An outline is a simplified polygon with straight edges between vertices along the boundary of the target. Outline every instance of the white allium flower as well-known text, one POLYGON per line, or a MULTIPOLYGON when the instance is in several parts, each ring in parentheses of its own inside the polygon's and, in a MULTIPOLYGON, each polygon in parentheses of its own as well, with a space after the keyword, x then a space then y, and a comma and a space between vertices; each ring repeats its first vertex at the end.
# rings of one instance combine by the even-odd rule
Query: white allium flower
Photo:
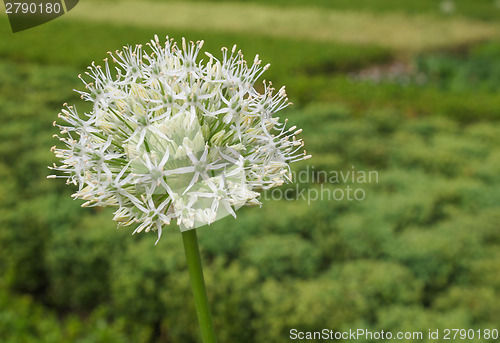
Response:
POLYGON ((196 61, 203 42, 186 44, 183 38, 181 49, 170 39, 162 46, 156 35, 145 50, 140 44, 111 54, 112 66, 105 58, 103 67, 93 63, 86 75, 90 82, 79 76, 85 85, 86 91, 78 91, 83 99, 93 103, 92 112, 79 116, 75 107, 66 105, 59 117, 66 122, 62 125, 54 123, 61 131, 61 136, 56 136, 66 145, 64 149, 52 148, 62 165, 50 167, 64 174, 68 184, 76 184, 78 188, 73 197, 85 200, 84 206, 116 206, 114 220, 121 226, 139 224, 134 232, 157 230, 159 239, 163 227, 175 219, 183 231, 210 223, 229 214, 235 217, 235 210, 244 205, 256 205, 261 191, 291 181, 290 163, 310 157, 303 150, 303 141, 295 136, 301 132, 295 126, 288 128, 287 121, 281 121, 274 114, 289 105, 284 86, 276 94, 270 84, 264 83, 264 91, 261 95, 254 87, 254 83, 269 66, 262 67, 257 54, 250 67, 235 46, 230 52, 223 47, 221 61, 207 52, 208 62, 196 61))

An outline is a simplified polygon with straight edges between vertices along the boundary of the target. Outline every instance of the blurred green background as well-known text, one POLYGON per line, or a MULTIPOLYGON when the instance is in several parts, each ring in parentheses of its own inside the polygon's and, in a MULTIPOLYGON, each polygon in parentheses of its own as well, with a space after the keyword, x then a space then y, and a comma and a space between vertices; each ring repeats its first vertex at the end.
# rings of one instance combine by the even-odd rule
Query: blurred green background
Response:
MULTIPOLYGON (((48 166, 55 161, 49 147, 55 144, 53 123, 64 101, 86 108, 72 88, 83 88, 76 76, 93 60, 100 61, 108 52, 127 44, 146 43, 154 35, 205 41, 205 48, 218 56, 219 47, 237 44, 251 61, 256 53, 272 66, 263 76, 277 86, 285 85, 294 104, 279 114, 305 130, 302 135, 313 158, 293 166, 308 180, 280 188, 297 200, 267 200, 261 208, 239 209, 237 221, 230 217, 198 230, 205 267, 205 275, 219 342, 290 342, 289 329, 302 331, 364 329, 375 331, 422 331, 451 328, 500 330, 500 2, 487 0, 438 1, 432 0, 363 0, 131 1, 97 1, 87 0, 59 19, 13 35, 4 13, 0 17, 0 342, 200 342, 180 234, 174 225, 155 246, 156 234, 131 235, 132 228, 117 229, 109 209, 80 209, 81 202, 69 198, 73 190, 62 181, 47 180, 48 166), (364 189, 364 201, 305 200, 299 195, 345 188, 364 189), (326 172, 377 171, 378 183, 331 182, 326 172)), ((469 342, 493 342, 475 338, 469 342)))

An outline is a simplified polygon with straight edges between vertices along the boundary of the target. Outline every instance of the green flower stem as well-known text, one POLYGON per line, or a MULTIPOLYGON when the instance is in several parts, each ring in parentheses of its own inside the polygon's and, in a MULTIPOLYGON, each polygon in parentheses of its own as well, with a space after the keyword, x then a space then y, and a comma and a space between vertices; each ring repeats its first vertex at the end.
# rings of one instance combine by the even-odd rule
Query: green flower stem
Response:
POLYGON ((187 263, 189 271, 193 295, 203 343, 215 343, 217 342, 209 308, 201 261, 196 232, 195 228, 183 232, 182 234, 187 263))

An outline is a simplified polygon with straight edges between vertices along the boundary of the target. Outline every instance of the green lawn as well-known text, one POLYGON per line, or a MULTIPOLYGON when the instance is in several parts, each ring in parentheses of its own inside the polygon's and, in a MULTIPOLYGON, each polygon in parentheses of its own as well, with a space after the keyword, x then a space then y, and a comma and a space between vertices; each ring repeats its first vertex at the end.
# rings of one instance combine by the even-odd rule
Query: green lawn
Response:
MULTIPOLYGON (((500 19, 500 5, 494 0, 454 0, 454 11, 450 13, 443 12, 442 7, 444 1, 434 0, 409 0, 405 1, 395 0, 359 0, 355 1, 347 0, 254 0, 250 1, 246 0, 193 0, 190 2, 201 3, 217 3, 221 4, 236 3, 244 4, 251 3, 263 4, 274 7, 283 8, 289 6, 341 10, 351 10, 359 12, 365 12, 378 14, 383 13, 397 12, 409 14, 430 14, 445 17, 450 15, 454 15, 482 20, 488 21, 492 21, 500 19)), ((152 1, 173 3, 182 1, 180 0, 152 0, 152 1)), ((114 0, 115 3, 122 0, 114 0)))
POLYGON ((192 2, 122 1, 118 2, 82 2, 78 8, 64 19, 124 24, 146 27, 158 27, 174 29, 220 32, 233 32, 254 35, 288 38, 311 41, 336 42, 377 45, 404 52, 458 45, 494 37, 499 37, 500 25, 494 22, 485 22, 457 17, 444 18, 434 15, 420 14, 412 15, 397 12, 377 13, 347 9, 340 10, 311 7, 273 7, 252 3, 223 2, 219 3, 192 2))

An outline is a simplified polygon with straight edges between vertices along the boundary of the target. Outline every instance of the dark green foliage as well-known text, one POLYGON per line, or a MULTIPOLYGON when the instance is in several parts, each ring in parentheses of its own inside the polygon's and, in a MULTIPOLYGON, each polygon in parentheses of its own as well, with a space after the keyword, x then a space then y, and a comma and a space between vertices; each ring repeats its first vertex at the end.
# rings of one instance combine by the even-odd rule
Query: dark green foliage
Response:
POLYGON ((105 215, 94 216, 85 218, 80 222, 70 228, 59 229, 50 242, 48 249, 51 253, 47 255, 47 271, 50 282, 48 293, 48 302, 61 309, 68 310, 91 310, 100 304, 108 302, 111 296, 110 287, 112 257, 124 250, 124 232, 116 232, 116 226, 111 220, 110 213, 106 212, 105 215))
POLYGON ((491 93, 486 93, 476 88, 459 91, 445 90, 434 87, 423 87, 416 85, 403 86, 399 84, 364 82, 355 82, 344 76, 338 76, 328 82, 323 81, 318 89, 322 87, 321 93, 315 93, 313 100, 341 102, 350 104, 358 112, 362 112, 367 109, 385 108, 393 112, 397 111, 400 115, 411 117, 426 115, 443 115, 467 123, 478 121, 498 120, 500 109, 500 98, 491 93))
POLYGON ((296 235, 277 235, 267 234, 264 238, 257 236, 247 240, 245 245, 242 249, 242 263, 247 263, 259 268, 259 274, 266 278, 275 278, 279 280, 288 277, 309 277, 314 276, 319 265, 319 256, 317 248, 311 243, 296 235))
POLYGON ((415 58, 408 66, 409 71, 397 73, 393 75, 381 69, 380 76, 367 77, 365 81, 354 81, 350 78, 339 77, 335 79, 336 93, 324 92, 319 98, 326 99, 332 99, 353 102, 356 106, 373 107, 383 106, 387 108, 396 108, 411 116, 425 114, 440 114, 447 117, 451 117, 463 122, 474 122, 480 120, 498 119, 500 113, 498 92, 500 88, 500 61, 498 57, 500 53, 500 44, 496 41, 480 44, 458 54, 451 52, 436 52, 423 54, 415 58))
POLYGON ((95 310, 84 323, 76 317, 70 316, 63 320, 58 319, 54 314, 35 302, 30 296, 16 296, 6 293, 2 290, 0 294, 0 335, 2 342, 11 343, 23 342, 32 343, 70 342, 81 343, 96 343, 123 342, 146 343, 150 334, 149 329, 144 326, 139 326, 125 321, 121 318, 111 322, 106 318, 106 312, 102 310, 95 310))
POLYGON ((267 282, 262 288, 262 293, 256 303, 259 314, 256 324, 258 331, 258 340, 268 339, 275 342, 287 341, 282 337, 288 337, 290 328, 295 328, 301 331, 313 331, 328 328, 334 330, 340 330, 362 318, 369 322, 374 322, 376 313, 380 308, 394 304, 409 304, 418 302, 421 288, 420 283, 406 268, 391 263, 375 262, 360 260, 335 267, 322 278, 312 281, 280 284, 275 282, 267 282))
MULTIPOLYGON (((209 300, 212 305, 214 324, 216 329, 218 340, 222 342, 231 342, 238 336, 238 340, 251 342, 255 340, 256 331, 252 324, 258 317, 255 308, 256 301, 258 301, 262 284, 259 275, 258 266, 252 267, 242 267, 240 263, 236 261, 229 263, 223 259, 218 259, 205 270, 207 284, 213 285, 212 292, 209 292, 209 300)), ((191 299, 191 294, 188 294, 188 299, 191 299)), ((185 331, 184 327, 179 330, 185 331)), ((179 343, 185 342, 180 339, 179 343)))
MULTIPOLYGON (((395 305, 378 311, 378 315, 380 322, 380 328, 385 328, 385 330, 393 332, 419 332, 423 333, 423 339, 418 339, 418 341, 427 342, 434 342, 437 340, 429 339, 427 335, 430 327, 432 331, 439 330, 440 336, 442 339, 444 330, 451 327, 456 328, 460 328, 465 327, 475 329, 470 325, 468 313, 462 309, 448 308, 447 311, 438 312, 415 306, 405 306, 395 305)), ((411 339, 406 342, 414 341, 417 339, 411 339)))
POLYGON ((500 90, 500 62, 498 58, 500 51, 500 44, 497 42, 490 42, 474 48, 465 56, 458 57, 450 54, 443 53, 419 56, 415 61, 415 73, 426 79, 426 83, 436 85, 441 89, 457 91, 462 91, 474 89, 486 92, 494 92, 500 90))

